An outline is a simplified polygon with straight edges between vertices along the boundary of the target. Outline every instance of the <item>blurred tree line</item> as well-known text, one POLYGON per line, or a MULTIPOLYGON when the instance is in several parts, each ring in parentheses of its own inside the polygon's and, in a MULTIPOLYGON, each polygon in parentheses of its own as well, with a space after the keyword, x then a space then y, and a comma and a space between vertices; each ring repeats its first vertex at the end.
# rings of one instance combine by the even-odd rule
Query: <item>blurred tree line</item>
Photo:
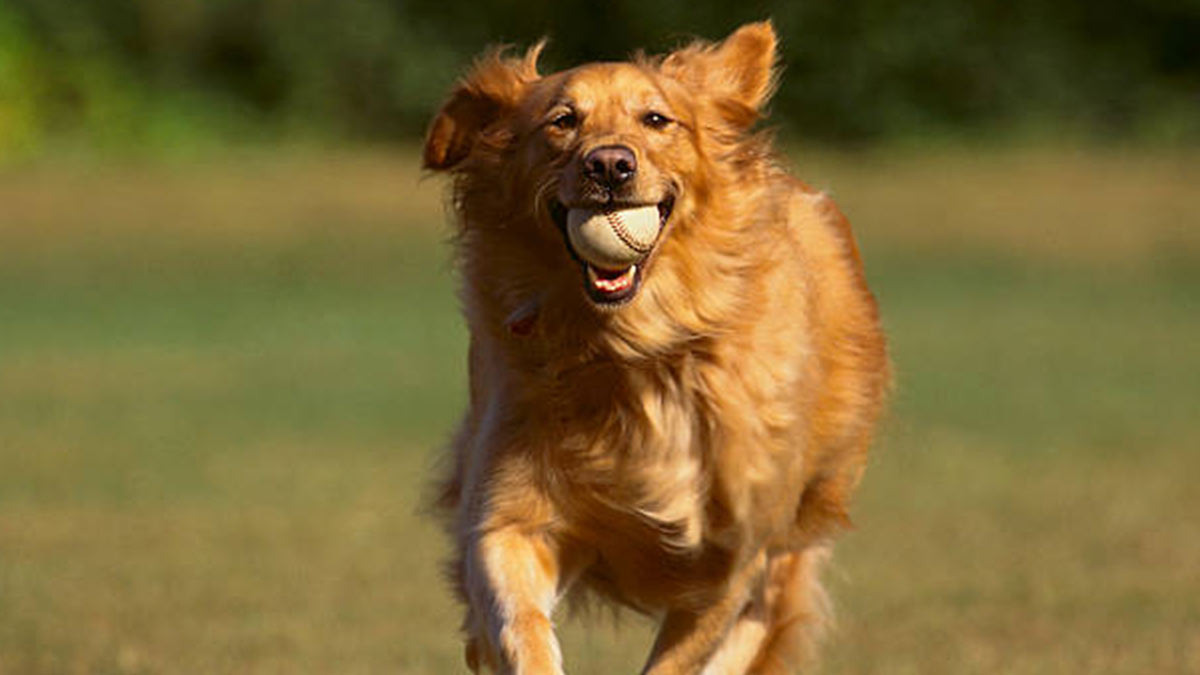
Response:
POLYGON ((459 3, 436 0, 0 0, 0 154, 37 152, 64 138, 105 146, 166 146, 204 139, 283 138, 298 134, 373 140, 415 139, 456 75, 488 43, 507 42, 525 45, 545 34, 553 38, 543 68, 562 67, 586 60, 622 58, 638 46, 660 53, 695 36, 720 38, 741 22, 772 17, 783 39, 784 85, 773 106, 773 122, 793 128, 793 138, 860 144, 910 136, 1012 133, 1066 133, 1082 138, 1194 142, 1200 138, 1200 0, 923 0, 813 0, 730 3, 726 0, 535 0, 459 3))

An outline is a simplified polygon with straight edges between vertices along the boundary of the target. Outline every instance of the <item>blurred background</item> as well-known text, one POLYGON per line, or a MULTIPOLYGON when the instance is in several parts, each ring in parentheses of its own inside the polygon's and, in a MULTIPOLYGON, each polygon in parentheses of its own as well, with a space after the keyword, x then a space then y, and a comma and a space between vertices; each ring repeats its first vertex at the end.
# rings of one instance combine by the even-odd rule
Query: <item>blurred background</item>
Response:
MULTIPOLYGON (((696 35, 718 39, 743 22, 772 16, 781 35, 785 75, 769 120, 796 175, 834 194, 854 223, 891 338, 899 384, 846 536, 828 576, 840 616, 819 673, 1200 673, 1200 421, 1200 5, 1191 0, 930 2, 521 2, 474 6, 423 0, 0 0, 0 673, 462 673, 456 611, 437 571, 445 544, 420 507, 423 487, 465 401, 465 337, 454 294, 441 180, 419 171, 420 133, 456 76, 486 44, 553 38, 542 68, 671 49, 696 35)), ((634 673, 650 639, 644 620, 562 620, 571 673, 634 673)))
POLYGON ((484 44, 527 44, 547 34, 554 40, 545 60, 551 68, 589 60, 621 59, 638 47, 661 53, 692 36, 721 36, 741 22, 772 16, 784 38, 783 62, 790 80, 775 100, 776 122, 802 132, 805 140, 859 145, 913 137, 1046 137, 1108 142, 1123 140, 1169 144, 1200 139, 1200 9, 1190 0, 1158 0, 1049 3, 1038 0, 900 3, 877 0, 729 3, 716 0, 593 3, 576 0, 497 2, 475 6, 429 0, 297 0, 4 0, 0 5, 1 154, 27 156, 66 140, 106 149, 178 152, 202 142, 274 141, 299 137, 398 143, 411 142, 445 92, 448 81, 484 44))

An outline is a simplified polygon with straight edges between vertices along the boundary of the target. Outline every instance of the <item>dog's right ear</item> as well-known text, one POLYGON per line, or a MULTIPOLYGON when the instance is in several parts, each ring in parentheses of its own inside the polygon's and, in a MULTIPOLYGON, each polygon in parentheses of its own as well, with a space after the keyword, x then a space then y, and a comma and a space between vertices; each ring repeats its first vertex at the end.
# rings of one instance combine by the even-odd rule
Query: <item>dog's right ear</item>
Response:
POLYGON ((451 96, 432 121, 426 135, 423 159, 425 168, 435 170, 449 170, 467 158, 492 123, 500 119, 517 105, 529 84, 538 79, 537 61, 546 42, 544 38, 530 48, 521 58, 506 57, 504 48, 493 49, 478 59, 468 73, 457 85, 451 96))

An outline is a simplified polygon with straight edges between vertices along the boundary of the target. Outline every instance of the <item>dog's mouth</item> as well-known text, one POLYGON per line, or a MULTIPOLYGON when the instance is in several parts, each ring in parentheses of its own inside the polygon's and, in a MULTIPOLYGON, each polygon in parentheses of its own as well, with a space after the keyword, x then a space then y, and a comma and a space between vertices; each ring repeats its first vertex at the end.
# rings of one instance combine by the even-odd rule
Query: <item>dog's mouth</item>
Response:
POLYGON ((610 201, 597 204, 573 204, 569 206, 555 199, 550 206, 550 215, 562 234, 569 253, 580 265, 583 277, 585 294, 592 303, 601 308, 615 308, 632 300, 640 290, 646 270, 667 226, 675 205, 675 195, 667 194, 662 200, 654 204, 658 215, 658 232, 654 241, 637 261, 626 265, 598 264, 586 260, 573 246, 567 232, 569 214, 572 208, 582 208, 605 212, 649 206, 652 204, 610 201))

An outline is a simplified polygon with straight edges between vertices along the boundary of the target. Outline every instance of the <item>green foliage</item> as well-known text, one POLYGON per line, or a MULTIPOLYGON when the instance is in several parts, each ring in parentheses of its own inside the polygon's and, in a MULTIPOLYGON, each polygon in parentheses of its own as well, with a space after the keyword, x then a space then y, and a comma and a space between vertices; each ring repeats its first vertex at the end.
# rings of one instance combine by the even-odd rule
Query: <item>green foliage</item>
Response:
POLYGON ((787 78, 774 106, 774 119, 814 140, 861 143, 901 137, 1038 131, 1087 139, 1146 139, 1175 142, 1200 139, 1200 4, 1187 0, 1101 1, 1089 3, 1046 3, 1041 0, 899 3, 880 0, 727 3, 721 0, 665 0, 661 2, 554 0, 468 4, 428 0, 178 0, 0 0, 0 156, 29 152, 60 136, 80 135, 95 145, 170 147, 204 137, 239 140, 297 134, 364 139, 410 139, 416 136, 456 75, 486 44, 527 44, 546 34, 552 37, 547 63, 555 68, 587 60, 622 58, 641 46, 660 53, 696 35, 718 39, 740 23, 772 16, 781 34, 787 78))
POLYGON ((36 101, 38 83, 33 71, 30 56, 31 46, 17 18, 0 5, 0 156, 22 154, 29 151, 37 140, 36 101))

